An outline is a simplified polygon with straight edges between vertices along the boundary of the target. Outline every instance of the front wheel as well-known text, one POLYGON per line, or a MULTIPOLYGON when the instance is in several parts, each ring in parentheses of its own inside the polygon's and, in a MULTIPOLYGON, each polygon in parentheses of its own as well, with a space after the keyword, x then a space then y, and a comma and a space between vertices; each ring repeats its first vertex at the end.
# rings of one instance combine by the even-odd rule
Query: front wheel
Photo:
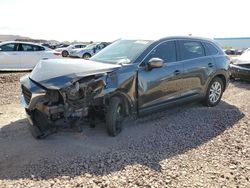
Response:
POLYGON ((211 107, 216 106, 220 101, 224 90, 224 86, 222 81, 219 77, 215 77, 210 83, 208 88, 207 91, 206 96, 204 101, 204 105, 211 107))
POLYGON ((91 58, 91 55, 87 53, 88 54, 84 54, 82 57, 83 59, 87 59, 91 58))
POLYGON ((114 98, 111 98, 107 111, 106 116, 106 124, 107 130, 109 135, 114 137, 115 136, 119 134, 122 130, 122 125, 125 115, 125 107, 123 102, 121 98, 117 97, 112 97, 114 98))
POLYGON ((46 115, 36 110, 34 111, 33 111, 30 117, 32 122, 33 123, 29 123, 29 129, 31 133, 34 138, 39 139, 45 138, 48 134, 50 129, 50 124, 48 122, 46 115))
POLYGON ((62 53, 63 58, 64 57, 67 57, 69 54, 65 49, 62 53))

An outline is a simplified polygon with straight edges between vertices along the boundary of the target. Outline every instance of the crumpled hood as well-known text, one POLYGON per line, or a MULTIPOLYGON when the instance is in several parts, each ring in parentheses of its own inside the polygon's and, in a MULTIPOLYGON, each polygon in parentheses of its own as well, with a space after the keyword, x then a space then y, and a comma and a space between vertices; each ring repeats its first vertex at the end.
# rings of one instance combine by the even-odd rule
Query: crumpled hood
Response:
POLYGON ((232 58, 232 60, 234 64, 240 64, 238 65, 243 64, 250 64, 250 53, 244 53, 246 54, 243 53, 242 55, 234 58, 232 58))
POLYGON ((84 77, 87 76, 104 73, 110 72, 116 69, 121 67, 121 65, 116 65, 96 62, 88 60, 76 59, 53 59, 49 60, 43 60, 39 62, 33 70, 30 75, 30 79, 38 83, 47 88, 52 89, 59 89, 63 87, 66 87, 71 84, 72 80, 76 80, 84 77))

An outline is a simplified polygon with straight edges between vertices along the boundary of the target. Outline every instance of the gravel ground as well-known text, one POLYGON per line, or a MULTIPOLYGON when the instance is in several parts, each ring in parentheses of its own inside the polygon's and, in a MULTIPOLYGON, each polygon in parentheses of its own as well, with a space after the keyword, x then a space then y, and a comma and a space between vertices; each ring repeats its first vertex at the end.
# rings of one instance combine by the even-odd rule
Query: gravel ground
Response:
POLYGON ((135 120, 127 120, 123 132, 115 138, 108 137, 104 125, 100 124, 94 130, 85 125, 82 133, 78 133, 67 131, 57 133, 48 137, 44 140, 36 140, 32 138, 28 130, 24 112, 18 102, 19 87, 18 80, 25 73, 0 74, 0 87, 1 91, 0 112, 0 187, 250 187, 250 84, 242 82, 232 82, 224 94, 223 100, 217 107, 211 108, 204 107, 198 103, 190 104, 180 107, 171 109, 135 120))

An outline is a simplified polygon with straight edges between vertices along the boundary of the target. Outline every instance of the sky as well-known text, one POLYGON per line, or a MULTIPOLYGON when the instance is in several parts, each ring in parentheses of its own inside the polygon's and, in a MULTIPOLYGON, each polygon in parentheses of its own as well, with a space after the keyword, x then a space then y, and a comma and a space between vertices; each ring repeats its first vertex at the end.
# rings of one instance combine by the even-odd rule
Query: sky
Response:
POLYGON ((191 34, 195 36, 199 36, 211 38, 218 37, 250 37, 249 14, 250 0, 239 0, 235 1, 225 0, 131 0, 0 0, 0 34, 12 34, 25 36, 29 37, 49 40, 53 39, 61 41, 112 41, 121 38, 154 39, 168 36, 185 35, 191 34))

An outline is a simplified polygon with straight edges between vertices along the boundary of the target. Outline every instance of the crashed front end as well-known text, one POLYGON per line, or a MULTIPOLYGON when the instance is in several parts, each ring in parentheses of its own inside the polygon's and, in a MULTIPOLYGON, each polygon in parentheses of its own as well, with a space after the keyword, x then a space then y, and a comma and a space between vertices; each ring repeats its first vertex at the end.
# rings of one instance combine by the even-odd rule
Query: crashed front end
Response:
POLYGON ((25 108, 31 127, 31 132, 35 137, 39 137, 44 136, 50 133, 58 127, 63 125, 63 124, 72 126, 76 123, 84 119, 91 119, 91 116, 101 113, 104 109, 104 104, 102 92, 106 84, 104 78, 105 80, 105 75, 94 75, 85 77, 73 83, 69 86, 65 88, 58 89, 48 89, 37 83, 27 76, 21 79, 21 90, 22 88, 21 101, 25 108))
POLYGON ((47 62, 41 63, 33 70, 31 74, 21 78, 21 102, 25 109, 30 125, 30 129, 33 136, 37 138, 46 136, 47 135, 61 127, 69 127, 71 128, 77 125, 84 120, 92 120, 97 117, 102 118, 104 113, 105 103, 104 99, 106 88, 107 74, 113 71, 116 67, 90 62, 81 63, 73 61, 74 63, 62 65, 62 67, 58 66, 57 71, 53 71, 53 66, 47 62), (81 68, 86 70, 84 73, 71 73, 81 68), (69 68, 73 66, 75 68, 69 68))

